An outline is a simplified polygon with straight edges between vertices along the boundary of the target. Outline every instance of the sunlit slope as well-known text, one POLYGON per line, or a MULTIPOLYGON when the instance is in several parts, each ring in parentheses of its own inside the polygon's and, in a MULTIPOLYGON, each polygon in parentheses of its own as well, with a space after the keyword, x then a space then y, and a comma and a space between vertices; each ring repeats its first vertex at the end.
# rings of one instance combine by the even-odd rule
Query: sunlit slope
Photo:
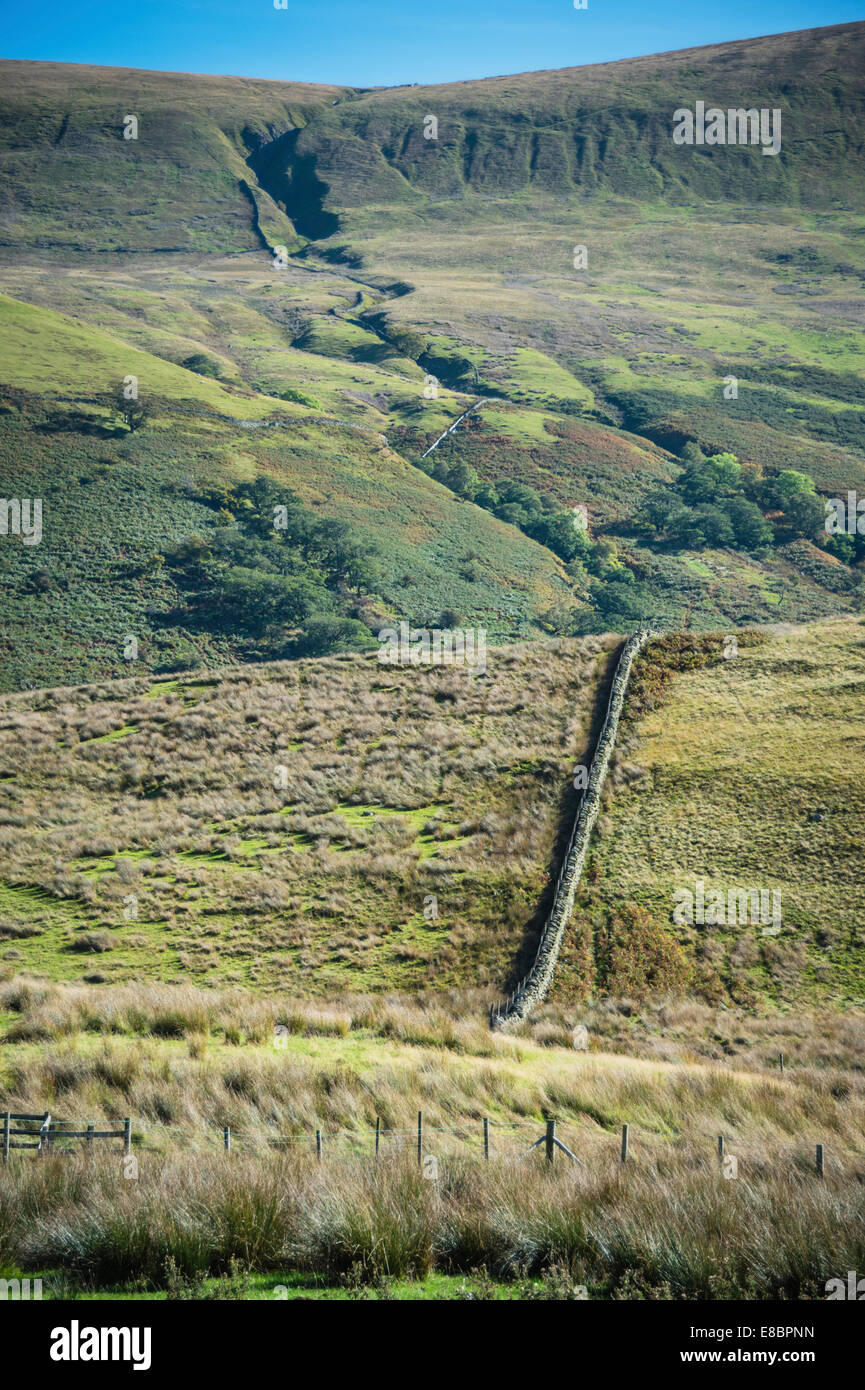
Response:
POLYGON ((768 631, 754 646, 722 635, 649 647, 639 667, 620 741, 618 762, 558 988, 562 1000, 588 986, 639 995, 663 983, 678 942, 687 967, 676 983, 712 998, 754 1006, 761 1001, 861 1002, 865 981, 863 846, 865 763, 861 735, 865 706, 865 633, 861 621, 847 619, 768 631), (767 916, 731 921, 729 891, 761 890, 769 894, 767 916), (674 921, 680 889, 694 894, 692 920, 674 921), (713 923, 708 908, 713 890, 724 894, 723 914, 713 923), (704 923, 697 922, 697 884, 704 884, 704 923), (771 892, 779 894, 780 921, 773 912, 771 892))
POLYGON ((254 189, 245 192, 240 183, 256 184, 244 159, 258 144, 304 124, 316 110, 337 99, 343 89, 331 86, 6 60, 0 66, 3 94, 0 106, 0 171, 5 192, 0 223, 1 242, 31 251, 235 251, 261 244, 255 220, 272 239, 291 239, 292 227, 266 194, 254 189), (137 138, 123 138, 129 115, 137 117, 137 138))
POLYGON ((198 405, 202 410, 253 419, 278 410, 288 416, 301 413, 298 406, 254 396, 251 392, 230 393, 218 382, 132 346, 84 322, 0 294, 0 378, 5 386, 46 398, 62 398, 94 401, 101 395, 116 393, 127 376, 135 376, 142 396, 175 409, 198 405))
MULTIPOLYGON (((865 381, 861 150, 863 25, 853 24, 584 68, 422 88, 370 91, 43 64, 7 64, 6 222, 0 225, 0 282, 8 296, 64 319, 30 340, 17 323, 5 380, 41 399, 2 417, 11 484, 48 491, 48 460, 58 462, 55 488, 105 473, 62 501, 89 544, 71 571, 86 602, 80 612, 56 589, 68 556, 6 547, 4 562, 15 575, 10 685, 121 674, 109 655, 132 620, 151 638, 147 609, 171 600, 170 583, 153 569, 127 604, 118 547, 143 564, 208 516, 164 489, 165 479, 275 476, 328 515, 347 520, 381 549, 381 610, 433 623, 446 607, 504 637, 626 628, 645 616, 694 630, 784 619, 797 622, 855 609, 860 573, 784 527, 765 550, 647 542, 639 518, 646 496, 677 477, 684 445, 735 453, 746 470, 800 469, 825 497, 865 487, 865 381), (672 145, 671 111, 696 99, 782 109, 782 150, 672 145), (534 489, 552 510, 585 506, 592 539, 607 548, 571 571, 527 534, 520 509, 500 500, 513 486, 534 489), (102 443, 98 417, 61 418, 46 396, 94 396, 93 378, 116 383, 132 371, 155 402, 137 438, 102 443), (426 461, 438 483, 415 467, 437 436, 478 396, 486 403, 426 461), (625 602, 602 586, 623 573, 637 580, 625 602), (280 241, 292 254, 279 272, 266 247, 280 241), (298 419, 297 426, 256 427, 276 413, 298 419), (121 138, 128 114, 139 116, 138 140, 121 138), (135 458, 135 477, 114 465, 135 458)), ((162 657, 227 661, 233 654, 177 627, 160 632, 162 657)))
POLYGON ((186 607, 167 555, 186 538, 217 539, 224 520, 206 499, 207 494, 261 477, 298 496, 322 518, 347 523, 354 541, 371 549, 374 560, 373 594, 364 612, 371 629, 408 613, 412 621, 440 627, 443 611, 490 633, 540 635, 542 614, 566 600, 569 592, 560 562, 545 548, 426 476, 385 445, 381 435, 321 421, 300 406, 217 393, 213 384, 214 397, 176 402, 152 397, 146 427, 131 434, 102 406, 81 407, 9 393, 3 409, 0 460, 6 497, 42 499, 42 538, 35 546, 11 534, 3 545, 4 641, 0 680, 5 690, 123 676, 129 668, 123 652, 130 633, 138 640, 137 661, 153 672, 238 660, 230 630, 203 626, 186 607))
POLYGON ((646 550, 629 521, 665 467, 665 454, 695 440, 705 452, 732 451, 744 464, 771 472, 790 467, 807 473, 826 495, 865 487, 865 401, 862 112, 864 27, 852 24, 583 68, 355 95, 304 129, 287 152, 280 183, 274 163, 261 175, 303 226, 305 211, 314 221, 314 252, 411 285, 412 290, 368 315, 385 335, 415 334, 427 365, 453 387, 496 393, 515 403, 508 418, 486 409, 475 435, 456 436, 447 449, 470 464, 487 457, 496 476, 549 486, 562 498, 586 503, 593 526, 612 532, 634 570, 655 589, 664 621, 704 628, 719 622, 769 621, 780 613, 796 621, 846 609, 845 584, 807 543, 743 561, 724 553, 693 555, 646 550), (676 146, 672 139, 672 112, 697 102, 782 111, 782 145, 776 157, 742 146, 676 146), (557 386, 563 368, 592 398, 579 405, 557 386))
POLYGON ((403 203, 422 216, 426 200, 608 193, 641 199, 687 202, 718 199, 824 205, 834 200, 861 207, 863 192, 862 129, 863 99, 861 73, 865 27, 847 24, 678 51, 604 64, 416 88, 396 88, 359 95, 322 115, 299 135, 292 153, 308 162, 288 190, 303 215, 303 197, 319 196, 326 212, 403 203), (671 140, 673 110, 700 101, 723 108, 783 108, 783 141, 780 156, 764 158, 760 149, 737 149, 735 161, 720 147, 676 147, 671 140))

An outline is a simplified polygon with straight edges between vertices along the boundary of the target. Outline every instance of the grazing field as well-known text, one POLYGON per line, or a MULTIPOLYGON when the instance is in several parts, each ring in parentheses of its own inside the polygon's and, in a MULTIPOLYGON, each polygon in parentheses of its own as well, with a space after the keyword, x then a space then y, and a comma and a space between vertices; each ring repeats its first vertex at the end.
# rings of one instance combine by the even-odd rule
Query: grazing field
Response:
POLYGON ((619 735, 618 764, 576 915, 582 926, 571 938, 558 987, 568 999, 572 990, 602 984, 618 993, 652 993, 672 970, 678 988, 695 990, 707 999, 752 1007, 760 1000, 790 1005, 808 997, 847 1006, 862 1000, 865 948, 860 925, 865 904, 861 874, 865 812, 860 728, 865 714, 865 631, 860 620, 839 619, 801 627, 780 627, 756 634, 667 638, 649 647, 635 673, 619 735), (717 922, 675 921, 677 890, 695 892, 698 881, 726 898, 717 922), (779 922, 730 917, 729 890, 755 890, 779 894, 779 922))

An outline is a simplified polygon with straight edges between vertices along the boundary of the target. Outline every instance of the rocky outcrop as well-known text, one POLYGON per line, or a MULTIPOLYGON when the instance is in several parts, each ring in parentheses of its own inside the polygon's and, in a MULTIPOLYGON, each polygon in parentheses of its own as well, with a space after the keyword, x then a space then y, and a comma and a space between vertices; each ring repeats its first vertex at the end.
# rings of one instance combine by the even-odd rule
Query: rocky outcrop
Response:
POLYGON ((537 1004, 543 1000, 551 986, 563 936, 573 911, 574 897, 582 872, 592 832, 599 812, 601 795, 614 745, 620 717, 634 659, 652 634, 644 628, 631 636, 622 648, 612 683, 604 722, 596 747, 586 786, 561 869, 552 908, 543 929, 533 965, 512 995, 504 1003, 490 1008, 490 1023, 493 1028, 502 1029, 526 1017, 537 1004))

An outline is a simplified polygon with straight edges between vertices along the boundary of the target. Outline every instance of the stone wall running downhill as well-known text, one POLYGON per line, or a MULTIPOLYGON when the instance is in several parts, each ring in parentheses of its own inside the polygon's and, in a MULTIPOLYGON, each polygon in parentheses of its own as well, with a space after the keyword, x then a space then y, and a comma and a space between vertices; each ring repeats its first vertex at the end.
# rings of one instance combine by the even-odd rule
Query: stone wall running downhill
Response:
POLYGON ((493 1028, 503 1029, 527 1016, 535 1006, 543 1000, 551 986, 562 941, 573 910, 575 892, 581 876, 592 832, 599 811, 601 795, 615 741, 619 721, 634 659, 653 633, 643 628, 628 639, 621 650, 611 687, 605 719, 596 747, 587 783, 564 858, 551 910, 543 929, 533 964, 527 974, 505 1002, 490 1008, 490 1023, 493 1028))

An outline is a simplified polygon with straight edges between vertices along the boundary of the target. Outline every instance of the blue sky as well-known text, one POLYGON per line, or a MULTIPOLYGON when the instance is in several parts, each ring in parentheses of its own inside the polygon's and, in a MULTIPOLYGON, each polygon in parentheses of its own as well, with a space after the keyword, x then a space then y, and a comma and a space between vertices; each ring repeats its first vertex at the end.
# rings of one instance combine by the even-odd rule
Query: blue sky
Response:
POLYGON ((811 0, 729 0, 716 6, 683 4, 681 0, 588 0, 588 9, 575 11, 572 0, 287 0, 287 9, 277 10, 271 0, 0 0, 2 56, 7 57, 325 82, 359 86, 446 81, 597 62, 716 42, 845 22, 864 17, 854 4, 811 0))

